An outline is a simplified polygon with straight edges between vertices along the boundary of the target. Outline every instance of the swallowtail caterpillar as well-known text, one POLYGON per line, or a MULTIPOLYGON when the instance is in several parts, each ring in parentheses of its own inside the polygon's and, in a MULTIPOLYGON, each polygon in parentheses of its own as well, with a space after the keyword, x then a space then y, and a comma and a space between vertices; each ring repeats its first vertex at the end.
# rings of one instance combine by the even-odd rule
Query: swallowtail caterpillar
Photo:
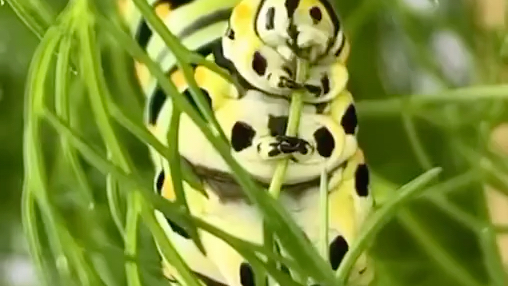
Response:
MULTIPOLYGON (((278 160, 289 158, 290 163, 280 200, 313 243, 317 241, 318 234, 317 215, 319 211, 319 176, 324 165, 329 173, 329 257, 331 268, 337 269, 341 260, 355 239, 362 224, 372 205, 369 189, 369 173, 363 154, 356 141, 357 119, 352 96, 345 88, 348 74, 344 64, 350 49, 339 27, 335 25, 326 0, 286 1, 276 0, 254 1, 225 0, 221 1, 188 0, 148 1, 167 26, 189 49, 199 53, 223 67, 225 62, 236 64, 225 55, 224 41, 233 20, 230 13, 241 3, 257 3, 258 13, 250 15, 256 20, 257 37, 262 43, 260 47, 270 48, 284 58, 288 51, 315 62, 315 71, 328 72, 331 82, 328 93, 307 98, 297 137, 284 137, 284 131, 290 98, 279 92, 271 93, 244 80, 241 90, 202 66, 194 66, 194 74, 198 85, 208 98, 214 114, 227 136, 235 158, 262 186, 269 183, 278 160), (315 44, 305 33, 312 33, 307 19, 296 16, 289 22, 281 16, 288 4, 296 4, 295 15, 300 15, 314 6, 320 7, 323 24, 313 27, 330 39, 325 46, 318 40, 315 44), (260 15, 266 15, 274 6, 274 33, 257 28, 264 25, 260 15), (284 34, 277 34, 288 23, 295 26, 302 36, 286 39, 284 34)), ((180 154, 191 164, 203 183, 207 197, 184 182, 184 189, 191 213, 238 237, 257 243, 262 243, 261 217, 255 207, 245 203, 240 188, 233 178, 229 169, 188 117, 182 113, 180 124, 180 154)), ((157 216, 167 235, 192 270, 208 285, 254 285, 254 274, 250 265, 232 248, 204 231, 200 233, 207 255, 201 253, 183 229, 157 212, 157 216)), ((128 2, 119 7, 134 37, 151 58, 159 63, 180 91, 191 100, 187 84, 170 51, 150 28, 132 3, 128 2)), ((171 97, 167 97, 143 64, 136 62, 135 67, 138 80, 146 95, 146 126, 163 144, 167 144, 166 137, 173 108, 171 97)), ((155 168, 154 189, 169 201, 175 199, 168 162, 154 150, 150 149, 155 168)), ((356 285, 367 285, 372 278, 373 268, 363 254, 354 267, 350 281, 356 285)), ((162 268, 173 284, 178 285, 179 274, 165 260, 162 268)), ((323 82, 319 76, 312 78, 306 84, 323 82)), ((243 78, 237 69, 228 69, 231 74, 243 78)), ((236 36, 243 37, 242 33, 236 32, 236 36)))

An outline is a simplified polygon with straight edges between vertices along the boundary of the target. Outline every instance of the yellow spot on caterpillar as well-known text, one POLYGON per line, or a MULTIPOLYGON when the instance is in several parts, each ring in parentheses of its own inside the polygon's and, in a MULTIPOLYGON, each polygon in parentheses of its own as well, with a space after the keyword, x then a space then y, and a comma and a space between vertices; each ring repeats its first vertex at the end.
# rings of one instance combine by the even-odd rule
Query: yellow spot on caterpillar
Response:
POLYGON ((175 84, 178 90, 178 91, 182 92, 183 91, 187 88, 188 84, 187 83, 184 75, 182 71, 180 70, 175 70, 170 76, 171 81, 175 84))
POLYGON ((245 2, 242 2, 235 7, 231 17, 231 22, 235 23, 239 23, 243 22, 248 19, 252 19, 253 13, 251 5, 245 2))
POLYGON ((348 180, 353 178, 356 171, 358 165, 365 163, 363 151, 361 149, 357 149, 357 150, 353 156, 349 159, 346 167, 343 172, 343 180, 348 180))
POLYGON ((354 100, 350 92, 346 90, 343 90, 331 104, 331 116, 340 122, 341 119, 347 109, 347 108, 350 104, 354 102, 354 100))
POLYGON ((143 64, 137 61, 135 61, 135 67, 136 75, 141 86, 143 87, 147 84, 148 84, 150 76, 150 73, 147 67, 143 64))
POLYGON ((175 192, 174 191, 173 186, 169 172, 165 172, 165 177, 161 193, 162 197, 163 197, 171 201, 174 201, 176 198, 175 192))
POLYGON ((200 86, 201 86, 207 82, 207 77, 211 75, 214 72, 209 71, 206 67, 201 66, 197 66, 195 70, 195 77, 196 83, 200 86))
POLYGON ((197 66, 195 70, 195 78, 198 85, 199 86, 208 92, 208 95, 211 99, 212 105, 212 109, 216 110, 222 106, 228 99, 235 98, 235 90, 231 84, 218 74, 211 70, 203 66, 197 66))
POLYGON ((126 0, 119 0, 117 3, 117 8, 118 8, 121 15, 124 16, 127 14, 128 1, 126 0))
POLYGON ((163 20, 164 20, 171 11, 171 8, 170 3, 166 2, 160 2, 155 8, 155 12, 158 17, 163 20))
POLYGON ((147 128, 151 134, 152 133, 155 137, 156 135, 157 129, 157 125, 153 125, 149 124, 147 127, 147 128))

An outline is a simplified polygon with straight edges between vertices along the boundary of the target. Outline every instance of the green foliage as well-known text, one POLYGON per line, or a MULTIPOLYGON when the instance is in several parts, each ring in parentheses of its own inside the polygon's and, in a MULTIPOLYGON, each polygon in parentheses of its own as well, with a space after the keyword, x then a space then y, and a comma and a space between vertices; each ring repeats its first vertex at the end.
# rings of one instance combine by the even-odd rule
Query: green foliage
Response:
MULTIPOLYGON (((352 40, 352 54, 348 65, 350 72, 350 89, 357 101, 360 118, 360 143, 375 174, 373 187, 378 208, 366 224, 360 239, 347 254, 337 273, 331 271, 315 249, 311 247, 274 198, 258 189, 233 159, 211 113, 194 81, 190 79, 192 95, 200 110, 195 110, 163 73, 123 30, 115 13, 106 1, 74 0, 61 11, 41 1, 24 2, 7 0, 18 15, 41 40, 33 56, 26 86, 24 130, 24 183, 22 203, 23 224, 35 265, 47 285, 165 285, 154 240, 165 258, 178 268, 189 285, 199 285, 155 221, 154 209, 182 225, 197 239, 194 228, 201 228, 225 240, 243 254, 257 270, 270 273, 281 285, 301 285, 257 256, 262 254, 291 266, 302 277, 310 277, 327 285, 342 285, 352 264, 362 249, 369 248, 377 264, 379 285, 508 285, 508 279, 495 244, 495 232, 500 230, 489 221, 483 186, 487 183, 507 189, 508 162, 487 144, 489 131, 506 117, 507 85, 503 85, 495 71, 501 70, 501 37, 485 33, 472 19, 473 8, 458 1, 441 1, 440 14, 418 14, 401 0, 372 1, 341 1, 337 4, 352 40), (181 165, 173 143, 170 150, 159 143, 142 125, 142 96, 134 82, 130 60, 131 56, 146 64, 166 93, 172 96, 179 111, 188 114, 236 172, 235 176, 250 199, 262 209, 268 230, 287 248, 291 258, 282 258, 268 246, 256 245, 234 238, 188 214, 185 201, 169 202, 156 196, 151 189, 152 172, 145 144, 151 144, 175 166, 181 165), (454 31, 472 55, 470 73, 458 78, 431 44, 441 30, 454 31), (417 90, 415 72, 425 73, 439 89, 428 92, 417 90), (410 68, 400 72, 389 69, 400 60, 410 68)), ((149 22, 174 52, 189 79, 189 63, 203 63, 215 68, 199 56, 189 53, 157 19, 143 0, 134 0, 149 22)), ((173 176, 198 184, 186 165, 174 169, 173 176)), ((171 142, 177 142, 175 134, 170 134, 171 142)))

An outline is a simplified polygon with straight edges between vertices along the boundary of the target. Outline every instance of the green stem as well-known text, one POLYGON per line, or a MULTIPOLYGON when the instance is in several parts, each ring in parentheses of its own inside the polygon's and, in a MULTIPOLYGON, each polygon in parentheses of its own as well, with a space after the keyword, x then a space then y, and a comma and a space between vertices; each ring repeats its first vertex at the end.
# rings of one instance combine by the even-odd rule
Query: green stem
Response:
POLYGON ((428 170, 432 168, 432 162, 429 156, 425 150, 421 141, 413 120, 412 115, 407 112, 402 112, 402 119, 403 125, 410 143, 417 160, 420 165, 424 170, 428 170))
POLYGON ((480 244, 482 248, 484 259, 485 267, 489 276, 491 280, 492 285, 499 286, 503 286, 508 285, 508 276, 506 272, 497 241, 493 226, 488 226, 483 229, 480 235, 480 244))
POLYGON ((480 215, 486 222, 486 224, 480 232, 479 236, 483 254, 483 258, 487 272, 490 278, 492 285, 497 286, 501 286, 508 285, 508 275, 506 271, 506 266, 503 261, 500 246, 496 238, 495 227, 493 221, 493 212, 489 208, 489 202, 487 195, 488 190, 484 188, 479 201, 480 215))
MULTIPOLYGON (((292 95, 289 113, 288 124, 286 131, 286 136, 296 136, 303 106, 303 91, 297 91, 292 95)), ((282 159, 277 165, 271 182, 267 192, 277 199, 279 196, 285 177, 289 161, 289 159, 282 159)), ((297 60, 297 67, 295 80, 298 82, 303 82, 307 76, 308 70, 307 64, 300 60, 297 60)), ((275 239, 272 234, 267 228, 264 222, 264 241, 267 246, 271 245, 271 247, 275 252, 275 239)), ((269 276, 268 286, 274 284, 271 278, 269 276)))
MULTIPOLYGON (((188 205, 181 178, 182 178, 181 159, 179 151, 179 136, 181 113, 179 109, 173 106, 166 140, 169 147, 169 158, 168 162, 171 175, 171 182, 176 196, 176 200, 179 205, 183 206, 186 214, 190 216, 190 210, 188 205)), ((193 239, 197 247, 204 253, 206 252, 198 234, 198 230, 193 226, 191 227, 187 229, 190 235, 193 239)))
POLYGON ((39 2, 37 9, 28 9, 26 4, 21 4, 19 0, 5 0, 12 8, 16 14, 21 20, 39 39, 43 38, 44 34, 48 28, 52 23, 49 19, 51 14, 48 9, 43 2, 39 2), (32 16, 32 13, 38 13, 38 20, 32 16))
POLYGON ((181 276, 185 283, 185 285, 192 286, 201 286, 201 285, 191 271, 180 255, 167 237, 157 220, 154 213, 154 209, 146 202, 140 199, 141 207, 141 213, 144 221, 147 225, 157 244, 165 260, 178 270, 179 275, 181 276))
POLYGON ((89 144, 77 135, 77 133, 50 111, 44 108, 44 115, 48 122, 56 131, 61 133, 68 137, 70 141, 80 152, 86 160, 101 172, 106 175, 110 173, 113 175, 127 187, 121 189, 124 193, 126 195, 135 190, 140 191, 145 197, 149 201, 158 206, 160 211, 164 212, 167 216, 179 223, 184 223, 189 220, 181 216, 181 210, 176 204, 163 199, 159 196, 155 194, 151 188, 147 188, 146 184, 139 177, 136 173, 128 173, 104 158, 104 156, 89 144))
POLYGON ((80 19, 78 33, 80 37, 82 50, 81 65, 86 83, 89 90, 88 92, 93 113, 94 113, 100 132, 113 160, 118 163, 120 167, 130 172, 129 166, 133 166, 128 161, 111 125, 107 109, 108 103, 108 92, 104 80, 100 63, 100 58, 98 53, 94 29, 91 26, 90 12, 85 9, 86 13, 80 13, 80 19))
MULTIPOLYGON (((297 91, 292 95, 289 113, 288 124, 286 131, 286 136, 295 136, 297 133, 303 106, 303 91, 297 91)), ((274 175, 268 190, 269 193, 276 198, 278 198, 281 187, 283 183, 289 159, 285 159, 278 163, 274 175)), ((297 60, 296 79, 297 82, 302 82, 306 79, 308 71, 307 63, 299 60, 298 62, 297 60)))
MULTIPOLYGON (((59 214, 50 200, 48 194, 49 184, 45 170, 45 164, 44 153, 40 144, 41 126, 46 94, 45 87, 53 56, 52 52, 56 50, 62 37, 63 27, 53 27, 48 30, 36 53, 30 73, 25 111, 26 120, 24 144, 24 149, 26 180, 25 191, 33 194, 43 216, 44 226, 47 230, 50 247, 56 259, 63 259, 66 263, 64 269, 59 269, 67 284, 72 284, 73 279, 69 275, 75 270, 82 285, 90 285, 90 280, 95 276, 85 264, 82 252, 65 225, 65 221, 59 214)), ((30 194, 26 196, 31 200, 27 204, 28 208, 36 206, 30 194)), ((66 86, 65 82, 57 84, 60 93, 65 91, 61 88, 66 86)), ((28 236, 35 236, 29 226, 28 236)), ((56 281, 50 281, 46 280, 45 283, 56 283, 56 281)), ((31 245, 32 249, 39 247, 36 245, 31 245)), ((36 249, 35 257, 39 256, 36 249)), ((58 63, 61 65, 62 57, 58 63)), ((28 224, 36 223, 27 221, 28 224)), ((42 271, 46 270, 41 267, 42 271)))
POLYGON ((179 127, 181 112, 176 108, 173 107, 167 135, 167 139, 169 151, 169 164, 171 176, 171 180, 176 197, 177 202, 183 206, 188 212, 188 207, 186 197, 183 188, 182 180, 177 179, 182 177, 181 175, 181 171, 179 151, 179 127))
MULTIPOLYGON (((291 100, 287 131, 286 129, 286 135, 291 136, 295 136, 299 122, 299 120, 303 103, 302 98, 302 94, 298 93, 294 94, 291 100)), ((284 179, 288 164, 288 159, 285 159, 279 162, 274 172, 273 178, 269 187, 268 192, 276 198, 279 196, 280 190, 283 184, 284 179)))
MULTIPOLYGON (((126 220, 125 233, 125 253, 133 257, 137 257, 137 249, 138 247, 137 242, 138 230, 140 207, 140 201, 141 199, 138 193, 133 192, 128 195, 128 204, 126 220)), ((127 286, 141 286, 141 282, 137 263, 128 261, 125 264, 125 269, 127 277, 127 286)))
POLYGON ((107 200, 112 218, 117 228, 121 235, 125 235, 124 230, 125 225, 124 224, 122 213, 124 213, 120 210, 119 185, 119 181, 111 174, 106 174, 106 190, 107 200))
POLYGON ((426 199, 428 200, 445 212, 451 217, 464 226, 470 229, 478 235, 482 230, 482 229, 486 227, 485 223, 480 221, 472 215, 464 211, 454 204, 449 202, 447 198, 440 194, 436 194, 431 196, 427 196, 426 199))
MULTIPOLYGON (((64 35, 59 48, 56 66, 55 77, 55 112, 60 117, 71 124, 71 114, 69 111, 69 104, 70 84, 73 79, 69 70, 70 59, 72 44, 72 40, 71 35, 64 35)), ((94 204, 94 201, 91 187, 79 162, 76 152, 71 147, 66 136, 60 136, 60 140, 64 155, 71 168, 75 175, 79 185, 78 189, 81 195, 81 199, 87 207, 94 204)))
POLYGON ((36 202, 33 191, 25 179, 21 200, 22 202, 22 208, 21 212, 22 216, 22 222, 25 235, 27 239, 29 250, 33 264, 37 270, 37 273, 41 279, 42 285, 51 285, 51 278, 50 271, 48 271, 40 246, 42 245, 39 237, 37 219, 35 212, 36 202))
POLYGON ((508 100, 508 85, 492 85, 476 86, 446 90, 441 92, 430 94, 407 95, 392 97, 387 99, 363 100, 357 103, 359 114, 366 117, 382 117, 399 115, 404 109, 409 108, 417 110, 427 104, 446 103, 469 103, 481 100, 492 100, 497 99, 504 100, 508 100))
MULTIPOLYGON (((30 242, 30 250, 39 270, 39 274, 45 278, 43 282, 48 285, 53 282, 46 274, 45 264, 43 261, 43 256, 40 246, 35 214, 35 208, 38 204, 43 214, 47 216, 48 224, 56 225, 47 201, 46 180, 46 175, 42 156, 43 152, 39 143, 40 141, 40 115, 44 100, 44 85, 46 81, 46 77, 49 71, 52 57, 47 55, 46 51, 57 49, 62 36, 61 31, 57 28, 52 28, 47 33, 36 50, 30 67, 27 88, 25 103, 25 122, 24 147, 25 171, 25 181, 24 190, 25 194, 24 213, 25 230, 30 242)), ((58 246, 60 243, 52 243, 56 237, 49 237, 51 246, 58 246)), ((60 253, 56 253, 56 257, 63 255, 60 253)), ((52 251, 60 252, 56 248, 52 251)))
MULTIPOLYGON (((170 163, 172 157, 171 157, 169 148, 165 146, 151 133, 143 126, 133 120, 124 114, 124 113, 115 103, 111 103, 109 110, 112 117, 121 125, 131 132, 135 136, 145 144, 153 148, 170 163)), ((182 169, 182 175, 185 181, 193 188, 197 190, 203 190, 203 188, 200 179, 195 175, 190 166, 181 160, 180 164, 182 169)))

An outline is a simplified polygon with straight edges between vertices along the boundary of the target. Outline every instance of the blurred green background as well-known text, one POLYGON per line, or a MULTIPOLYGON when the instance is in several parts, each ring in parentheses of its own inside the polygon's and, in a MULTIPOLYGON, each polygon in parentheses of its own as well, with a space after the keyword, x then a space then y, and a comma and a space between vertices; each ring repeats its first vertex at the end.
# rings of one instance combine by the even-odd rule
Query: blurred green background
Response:
MULTIPOLYGON (((504 1, 414 0, 374 0, 348 1, 338 0, 338 6, 352 40, 352 51, 348 66, 350 71, 350 89, 358 102, 369 103, 360 107, 360 142, 373 169, 387 179, 397 184, 403 184, 431 167, 441 166, 445 169, 440 179, 447 180, 475 167, 457 148, 458 143, 481 149, 488 139, 482 128, 490 129, 506 119, 505 101, 466 101, 462 104, 448 104, 441 102, 417 108, 391 109, 376 101, 390 97, 409 98, 411 94, 426 94, 438 92, 444 88, 455 88, 478 84, 495 84, 505 82, 506 63, 502 52, 505 29, 504 23, 486 25, 485 19, 491 20, 496 15, 482 16, 483 3, 498 5, 504 1)), ((2 194, 0 228, 0 285, 12 286, 39 285, 30 265, 20 223, 20 202, 23 180, 22 143, 24 86, 31 56, 39 40, 20 22, 8 5, 1 3, 0 13, 0 189, 2 194)), ((385 272, 381 279, 382 285, 461 285, 446 274, 436 261, 429 257, 426 242, 433 240, 464 266, 470 274, 483 284, 489 285, 477 237, 437 208, 424 200, 417 200, 396 219, 390 222, 377 237, 373 250, 381 271, 385 272)), ((480 217, 484 216, 482 186, 477 183, 454 193, 452 199, 461 209, 480 217)), ((62 7, 62 1, 47 0, 50 7, 62 7)), ((146 156, 146 150, 142 147, 134 144, 139 156, 146 156)), ((150 167, 145 163, 143 171, 150 173, 150 167)), ((104 179, 96 179, 99 187, 104 179)), ((500 9, 507 9, 501 4, 500 9)))
POLYGON ((0 258, 1 272, 0 285, 19 286, 38 285, 33 272, 27 252, 20 221, 20 201, 22 189, 23 177, 22 142, 23 120, 23 104, 25 80, 32 53, 39 41, 24 25, 13 12, 10 7, 2 2, 0 9, 0 126, 0 190, 1 194, 0 227, 0 241, 1 249, 0 258))

